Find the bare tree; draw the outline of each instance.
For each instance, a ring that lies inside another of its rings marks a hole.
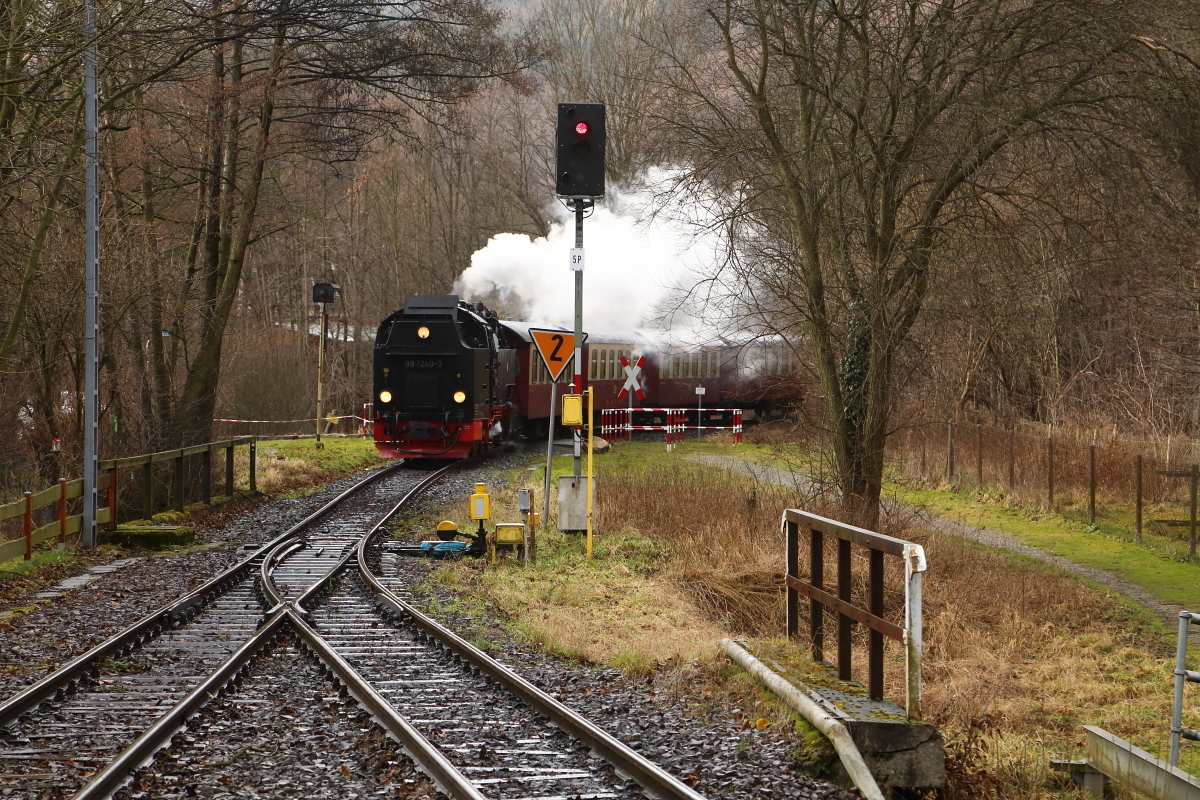
[[[1106,76],[1128,46],[1120,2],[952,0],[930,3],[887,0],[729,0],[703,6],[703,28],[720,60],[676,59],[672,76],[679,103],[660,121],[674,130],[689,167],[680,187],[703,196],[730,239],[732,256],[718,282],[756,326],[786,336],[810,357],[823,401],[840,487],[848,513],[871,525],[877,518],[884,449],[893,403],[894,364],[925,304],[932,276],[950,236],[986,221],[1037,209],[1037,186],[1054,167],[1023,142],[1087,136],[1089,119],[1115,91]]]

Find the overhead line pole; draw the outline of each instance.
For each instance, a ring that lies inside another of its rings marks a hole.
[[[83,547],[90,548],[96,546],[95,523],[95,508],[98,419],[98,288],[97,284],[98,262],[98,136],[97,103],[96,0],[85,0],[84,35],[87,43],[83,55],[84,79],[85,165],[85,323],[83,497],[81,529]]]

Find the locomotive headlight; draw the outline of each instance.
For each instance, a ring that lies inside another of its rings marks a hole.
[[[429,328],[425,326],[420,326],[417,331],[417,334],[420,339],[426,339],[430,336],[430,332]]]
[[[453,394],[453,398],[456,403],[461,403],[465,402],[466,398],[466,394],[461,391],[457,391]]]
[[[380,392],[379,397],[380,401],[384,403],[389,403],[392,399],[392,395],[390,391],[384,390]]]

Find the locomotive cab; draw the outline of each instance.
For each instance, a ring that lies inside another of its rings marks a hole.
[[[384,457],[418,456],[451,458],[466,457],[491,442],[503,417],[505,399],[502,394],[505,366],[512,360],[501,355],[494,313],[459,301],[457,296],[407,296],[404,308],[385,319],[378,330],[374,351],[375,442]]]

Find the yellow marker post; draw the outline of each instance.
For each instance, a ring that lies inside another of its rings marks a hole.
[[[470,515],[472,520],[477,520],[479,524],[476,536],[479,546],[483,546],[486,538],[485,521],[490,518],[490,497],[486,491],[486,485],[478,482],[475,486],[475,493],[470,496]]]
[[[490,518],[490,497],[486,491],[486,484],[479,483],[475,485],[475,493],[470,496],[471,505],[470,510],[471,519],[482,521]]]
[[[593,533],[592,522],[593,498],[594,493],[595,477],[593,469],[593,437],[594,433],[593,418],[593,389],[589,386],[586,391],[588,402],[588,467],[586,537],[586,561],[590,564],[592,555],[592,537]]]

